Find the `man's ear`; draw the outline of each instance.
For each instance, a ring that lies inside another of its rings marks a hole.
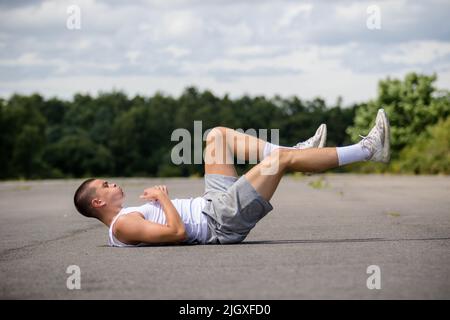
[[[97,208],[102,207],[107,204],[102,200],[97,198],[93,198],[95,199],[92,199],[91,204],[93,208]]]

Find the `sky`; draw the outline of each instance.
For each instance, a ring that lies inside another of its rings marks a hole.
[[[303,99],[323,98],[331,105],[341,96],[345,105],[365,101],[376,97],[378,80],[388,78],[402,78],[411,71],[429,74],[438,73],[437,87],[450,89],[450,0],[333,1],[253,0],[137,0],[133,1],[105,0],[37,1],[18,0],[14,1],[0,1],[0,96],[8,98],[13,93],[27,94],[37,92],[47,97],[57,96],[68,100],[77,92],[95,94],[101,91],[121,90],[131,96],[138,94],[149,96],[158,91],[178,97],[187,86],[195,86],[202,90],[211,90],[214,94],[238,97],[244,94],[287,97],[295,95]]]

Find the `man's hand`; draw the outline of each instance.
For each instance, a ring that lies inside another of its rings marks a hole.
[[[140,195],[140,198],[143,199],[150,201],[158,201],[162,198],[160,197],[168,196],[168,191],[166,186],[164,185],[156,185],[156,186],[149,188],[145,189],[142,195]]]

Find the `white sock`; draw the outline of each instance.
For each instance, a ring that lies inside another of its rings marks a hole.
[[[348,146],[342,147],[337,147],[336,149],[338,157],[339,165],[340,166],[346,165],[352,163],[362,161],[366,161],[370,156],[370,152],[359,143]]]
[[[297,149],[293,147],[280,146],[275,144],[269,143],[271,142],[266,142],[264,148],[263,155],[263,159],[267,157],[273,151],[279,148],[293,149]]]

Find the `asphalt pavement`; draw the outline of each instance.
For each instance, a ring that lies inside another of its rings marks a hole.
[[[0,182],[0,299],[274,299],[450,299],[450,176],[412,176],[323,174],[310,176],[290,176],[283,179],[271,202],[275,209],[258,224],[243,243],[232,245],[167,246],[134,248],[111,248],[107,246],[107,228],[98,221],[85,218],[76,213],[72,203],[73,193],[81,180],[12,181]],[[138,196],[145,187],[165,183],[172,198],[194,197],[203,194],[203,178],[131,179],[107,179],[120,184],[126,192],[128,205],[141,204]],[[70,290],[67,286],[67,268],[74,265],[80,268],[80,289]],[[369,287],[377,282],[381,288],[368,289],[368,280],[370,276]]]

